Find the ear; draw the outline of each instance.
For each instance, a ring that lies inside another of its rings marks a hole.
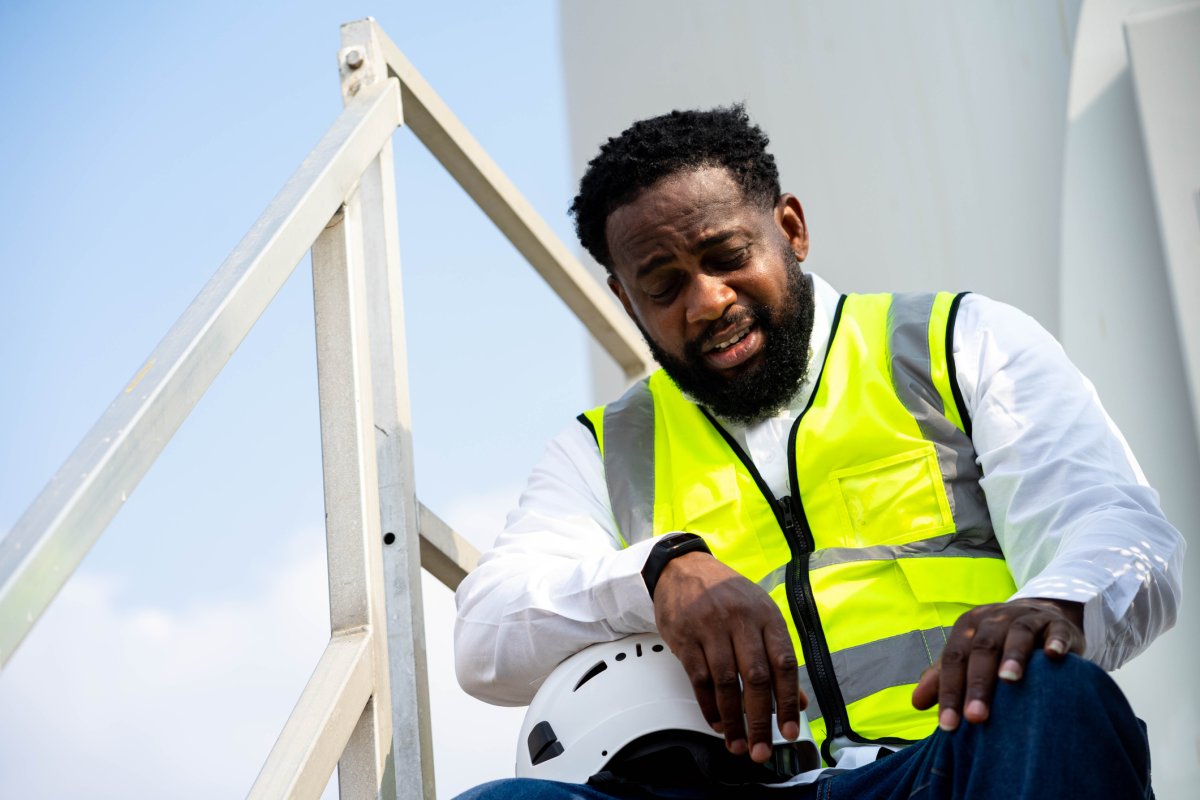
[[[798,199],[793,195],[785,193],[781,197],[776,206],[775,211],[776,222],[788,240],[794,253],[799,261],[805,260],[808,254],[809,238],[802,207]]]
[[[607,282],[610,289],[619,300],[625,311],[630,318],[636,320],[632,306],[628,296],[619,280],[615,276],[610,273],[607,278]]]

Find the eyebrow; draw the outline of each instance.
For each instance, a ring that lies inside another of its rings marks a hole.
[[[703,251],[721,244],[738,235],[739,231],[735,230],[730,230],[711,235],[701,240],[698,244],[696,250]],[[652,258],[636,270],[635,280],[641,278],[655,269],[671,261],[673,256],[663,254]]]

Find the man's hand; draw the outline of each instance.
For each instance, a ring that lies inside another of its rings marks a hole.
[[[956,623],[939,660],[923,674],[913,693],[913,705],[920,710],[939,704],[939,728],[950,731],[957,728],[963,716],[970,723],[981,723],[988,718],[997,678],[1012,682],[1020,680],[1035,648],[1041,648],[1051,660],[1061,660],[1069,652],[1081,653],[1085,647],[1082,628],[1083,608],[1081,603],[1046,599],[1018,599],[1007,602],[980,606],[962,615]]]
[[[783,617],[766,592],[707,553],[692,552],[671,560],[662,571],[654,591],[655,620],[660,634],[687,671],[704,717],[717,732],[724,734],[728,750],[737,755],[749,752],[751,759],[762,764],[770,757],[772,746],[771,717],[773,694],[780,732],[789,740],[799,736],[799,710],[807,706],[807,699],[798,687],[796,656]]]

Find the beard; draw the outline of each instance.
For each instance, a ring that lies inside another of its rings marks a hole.
[[[656,360],[684,393],[722,419],[747,426],[772,415],[787,405],[805,380],[809,364],[809,346],[814,317],[815,300],[811,281],[804,275],[789,248],[785,261],[788,265],[786,301],[776,309],[763,304],[732,307],[699,336],[685,344],[683,358],[677,358],[667,353],[642,330],[642,335]],[[702,347],[713,334],[750,319],[763,334],[765,344],[756,364],[732,376],[721,375],[704,362]]]

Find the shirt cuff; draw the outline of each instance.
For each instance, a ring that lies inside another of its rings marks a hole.
[[[609,579],[606,583],[605,597],[599,598],[605,615],[615,631],[625,633],[656,632],[653,602],[646,588],[642,572],[650,553],[659,538],[653,538],[636,543],[615,553],[610,565]]]

